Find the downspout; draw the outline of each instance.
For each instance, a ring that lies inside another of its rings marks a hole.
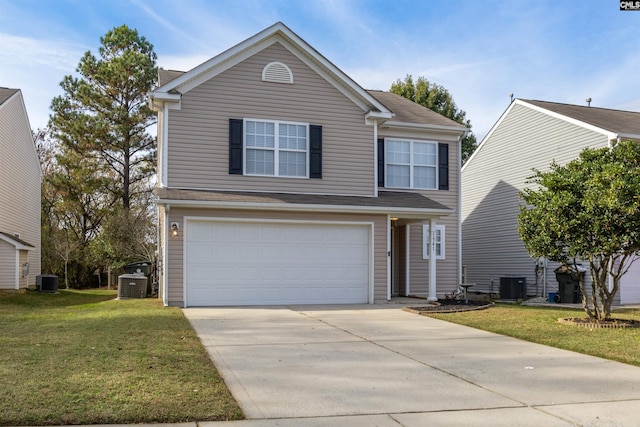
[[[387,258],[386,256],[387,262],[387,301],[391,301],[391,219],[390,215],[387,215],[387,222],[386,220],[387,228]]]
[[[457,157],[458,171],[458,204],[457,208],[458,214],[457,228],[458,236],[458,251],[457,249],[458,255],[457,263],[458,267],[458,285],[462,283],[462,217],[461,211],[462,203],[461,170],[462,164],[462,140],[466,133],[465,131],[458,139],[458,153]]]
[[[378,153],[377,140],[378,142],[378,121],[375,119],[373,128],[374,132],[373,145],[374,151],[373,149],[374,155],[374,197],[378,197]]]

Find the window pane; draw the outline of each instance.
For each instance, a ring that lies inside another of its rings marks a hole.
[[[436,166],[436,144],[430,143],[418,142],[414,142],[413,164],[420,165]]]
[[[284,124],[279,124],[279,143],[281,149],[289,149],[306,150],[307,146],[306,138],[307,128],[305,125]]]
[[[306,177],[306,153],[302,152],[294,152],[280,151],[279,156],[279,176],[285,176]]]
[[[386,145],[385,158],[387,163],[402,163],[406,164],[410,163],[410,142],[406,141],[386,140],[385,147]]]
[[[270,175],[274,175],[274,152],[269,150],[261,150],[247,149],[246,152],[247,159],[246,160],[246,173],[249,174]]]
[[[275,148],[275,128],[273,123],[250,121],[246,121],[246,145],[249,147],[260,147]]]
[[[414,188],[429,189],[436,189],[436,168],[432,167],[414,166],[414,178],[413,182]]]
[[[397,187],[408,188],[410,185],[410,175],[409,177],[410,170],[410,166],[392,165],[387,165],[387,172],[386,181],[388,187]]]

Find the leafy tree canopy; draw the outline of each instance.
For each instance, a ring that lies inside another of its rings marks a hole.
[[[534,188],[525,189],[520,195],[524,203],[520,208],[519,221],[519,232],[526,248],[532,256],[541,256],[571,265],[575,259],[589,260],[592,286],[591,295],[588,299],[582,280],[583,305],[588,315],[598,321],[610,318],[613,299],[619,288],[620,279],[628,269],[635,253],[640,250],[640,145],[630,141],[620,143],[613,148],[585,149],[578,158],[564,166],[553,163],[549,172],[535,171],[529,182],[535,184]],[[608,288],[609,276],[613,286]]]
[[[476,149],[477,144],[475,136],[471,131],[472,126],[470,120],[466,118],[466,112],[458,108],[448,90],[442,86],[430,82],[424,77],[420,77],[414,82],[412,75],[407,75],[403,82],[399,79],[391,85],[390,91],[451,119],[467,127],[469,132],[462,141],[462,164],[466,161]]]

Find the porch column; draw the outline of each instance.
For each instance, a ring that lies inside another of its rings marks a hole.
[[[428,301],[437,301],[436,290],[436,227],[436,223],[434,219],[429,219],[429,284]]]

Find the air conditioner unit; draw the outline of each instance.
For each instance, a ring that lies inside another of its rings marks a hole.
[[[41,292],[57,293],[58,289],[58,276],[54,275],[48,275],[40,275],[36,276],[36,289]]]
[[[146,276],[134,274],[126,274],[118,276],[118,299],[139,298],[146,298],[147,292],[147,285],[148,281]]]

